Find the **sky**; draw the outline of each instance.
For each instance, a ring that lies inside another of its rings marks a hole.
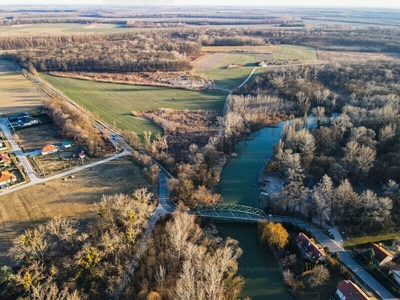
[[[374,7],[395,7],[400,8],[400,2],[397,0],[319,0],[197,0],[193,1],[187,0],[11,0],[0,0],[0,5],[15,5],[38,4],[53,5],[58,4],[69,5],[73,5],[77,4],[82,5],[133,5],[194,5],[198,4],[203,5],[221,5],[260,6],[340,6]]]

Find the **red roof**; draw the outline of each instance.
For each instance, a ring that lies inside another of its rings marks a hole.
[[[301,233],[299,233],[299,235],[296,241],[296,242],[303,252],[305,253],[309,260],[313,261],[317,261],[325,257],[325,253],[322,248],[322,247],[316,244],[313,239],[308,238],[305,234]]]
[[[57,150],[57,147],[53,145],[46,145],[46,146],[42,148],[41,152],[44,153],[52,152]]]
[[[7,161],[11,160],[10,156],[6,153],[0,153],[0,161]]]
[[[0,173],[0,183],[6,182],[10,180],[15,180],[16,178],[16,176],[8,171],[3,171],[1,172]]]
[[[349,300],[366,300],[370,299],[358,286],[351,281],[349,280],[342,280],[337,287],[338,290]]]
[[[375,254],[375,258],[380,262],[381,262],[388,257],[393,257],[393,255],[386,250],[386,249],[381,246],[377,244],[373,243],[372,245],[372,249],[373,249]]]

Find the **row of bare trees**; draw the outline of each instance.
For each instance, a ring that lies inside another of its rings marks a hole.
[[[58,130],[61,135],[75,140],[79,144],[91,155],[95,157],[103,157],[111,155],[115,150],[115,148],[111,141],[101,132],[94,126],[93,120],[89,118],[78,109],[65,101],[53,99],[44,101],[45,110],[52,119]]]
[[[26,299],[63,299],[67,300],[90,299],[103,299],[113,297],[114,292],[119,283],[131,258],[137,247],[150,214],[154,208],[153,195],[144,188],[135,191],[131,196],[119,194],[115,195],[104,195],[100,201],[94,204],[94,210],[98,216],[97,222],[83,229],[76,220],[56,217],[45,224],[25,231],[22,235],[15,240],[13,246],[9,251],[10,257],[20,264],[14,270],[8,267],[3,267],[0,271],[2,281],[0,285],[5,284],[6,288],[2,295],[2,299],[16,299],[20,297]]]
[[[225,300],[238,298],[244,282],[242,277],[236,275],[238,267],[237,260],[243,252],[238,246],[238,242],[230,238],[223,240],[217,236],[215,228],[201,228],[197,222],[195,216],[179,211],[172,213],[171,219],[163,220],[154,230],[153,237],[133,278],[129,287],[132,296],[136,299],[204,299]]]

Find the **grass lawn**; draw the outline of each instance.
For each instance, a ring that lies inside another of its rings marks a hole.
[[[361,244],[371,243],[384,241],[387,240],[399,239],[400,237],[400,233],[398,232],[393,232],[395,233],[384,234],[380,235],[372,236],[359,237],[351,238],[345,241],[344,244],[345,247],[349,247]]]
[[[289,45],[281,45],[274,48],[273,53],[273,58],[276,59],[289,59],[310,60],[317,60],[317,58],[316,49],[312,47],[301,46]]]
[[[145,178],[141,171],[140,167],[128,160],[122,159],[117,159],[112,161],[96,166],[94,168],[75,173],[73,179],[69,178],[67,180],[57,179],[47,182],[43,185],[36,185],[2,196],[0,196],[0,266],[4,264],[10,264],[10,260],[6,255],[8,250],[12,245],[13,239],[24,232],[24,230],[32,228],[37,225],[43,223],[56,216],[75,218],[85,223],[94,219],[96,215],[93,210],[93,203],[100,201],[103,194],[111,195],[119,193],[130,194],[137,188],[146,187],[150,189],[151,185]]]
[[[47,81],[82,106],[96,114],[103,120],[110,124],[115,126],[122,130],[126,129],[134,131],[140,136],[144,130],[150,130],[154,133],[162,133],[161,129],[150,121],[140,118],[132,117],[131,112],[149,109],[164,108],[168,108],[180,110],[188,109],[195,110],[211,110],[220,111],[222,110],[227,93],[218,90],[209,92],[199,92],[176,89],[131,85],[98,82],[52,76],[44,73],[40,75]]]

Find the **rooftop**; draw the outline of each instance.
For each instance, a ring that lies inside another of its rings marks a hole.
[[[10,180],[15,180],[16,178],[16,176],[10,172],[8,171],[3,171],[1,172],[0,173],[0,183],[2,183],[6,182]]]
[[[342,280],[337,287],[338,290],[345,296],[347,300],[366,300],[370,299],[361,289],[360,287],[359,287],[351,281],[349,280]]]
[[[393,255],[385,249],[385,248],[378,244],[373,243],[372,245],[372,249],[373,249],[375,254],[375,258],[380,262],[381,262],[387,257],[393,257]]]
[[[296,241],[296,242],[305,254],[307,254],[308,258],[313,261],[316,261],[320,259],[326,255],[323,249],[320,245],[316,244],[312,238],[307,238],[309,237],[302,233],[299,233],[298,237]]]

